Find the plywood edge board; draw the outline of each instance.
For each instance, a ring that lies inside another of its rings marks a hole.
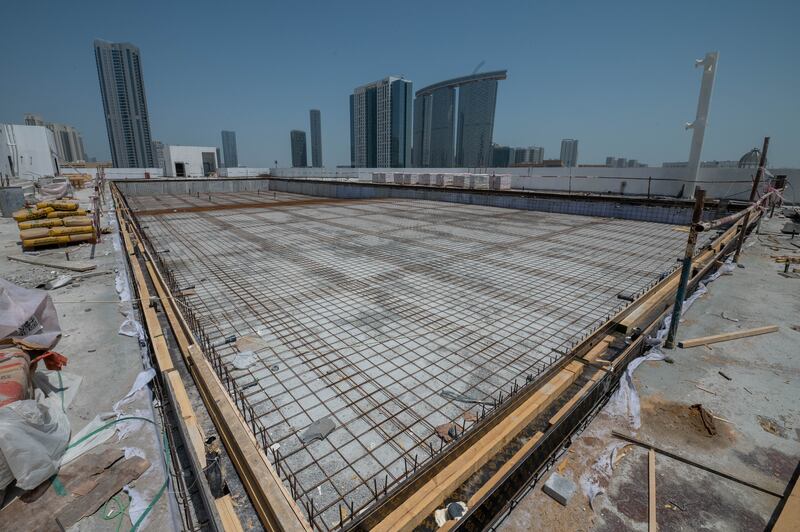
[[[410,531],[420,524],[448,496],[473,474],[480,469],[539,415],[578,378],[572,371],[563,370],[559,372],[491,429],[465,452],[459,459],[450,463],[412,494],[372,529],[376,531]]]
[[[215,500],[216,506],[222,522],[225,532],[243,532],[243,528],[233,507],[233,502],[232,498],[229,494]]]
[[[138,246],[152,280],[161,300],[171,327],[209,414],[264,526],[268,530],[289,530],[306,531],[311,529],[300,509],[291,497],[257,442],[255,437],[233,402],[208,361],[204,357],[185,325],[185,321],[177,308],[161,275],[153,265],[152,257],[144,246]],[[132,239],[136,238],[135,226],[120,218],[120,224],[131,264],[137,264]],[[115,196],[119,210],[130,215],[122,198]]]
[[[795,532],[800,521],[800,482],[797,482],[793,490],[787,498],[785,503],[774,525],[773,532]]]
[[[677,344],[682,348],[687,348],[738,339],[771,333],[779,330],[778,326],[773,325],[751,329],[735,331],[681,341]]]

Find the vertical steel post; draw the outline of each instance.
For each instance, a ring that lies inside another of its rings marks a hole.
[[[687,170],[689,182],[684,189],[684,198],[691,198],[694,192],[701,163],[700,159],[704,140],[704,135],[709,113],[711,97],[713,89],[719,52],[710,52],[705,55],[704,59],[695,61],[695,67],[702,66],[703,73],[695,120],[686,125],[686,129],[693,129],[693,133]]]
[[[770,139],[770,137],[765,137],[764,140],[758,168],[753,183],[749,199],[749,203],[751,204],[755,201],[758,189],[765,167],[767,159],[766,160]],[[736,250],[734,256],[734,262],[738,264],[742,246],[745,239],[750,218],[750,212],[747,212],[743,218],[742,225],[739,232]]]
[[[695,249],[698,233],[695,226],[702,220],[702,215],[705,197],[705,190],[698,187],[695,191],[695,202],[690,229],[684,256],[682,263],[682,268],[671,320],[667,338],[664,347],[668,349],[674,348],[675,338],[682,311],[683,302],[686,297],[687,285],[691,275],[692,265],[692,261]]]

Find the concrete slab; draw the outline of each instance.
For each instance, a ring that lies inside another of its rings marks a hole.
[[[499,394],[540,374],[594,328],[631,303],[616,296],[626,290],[634,298],[674,268],[685,243],[686,234],[664,224],[427,201],[322,199],[308,204],[309,197],[283,193],[226,193],[144,196],[141,187],[128,199],[133,210],[158,212],[137,217],[154,248],[170,250],[160,255],[180,286],[195,286],[187,300],[213,344],[231,335],[262,337],[267,345],[255,351],[260,360],[243,371],[231,365],[238,352],[234,342],[216,348],[265,430],[270,444],[280,443],[281,467],[296,477],[302,500],[313,499],[320,520],[330,526],[338,521],[338,502],[353,502],[357,508],[374,500],[374,488],[399,482],[414,463],[431,459],[430,449],[443,445],[434,428],[452,421],[461,425],[465,410],[488,408]],[[328,415],[337,427],[325,440],[305,444],[299,436],[315,420]],[[227,208],[260,203],[259,208]]]

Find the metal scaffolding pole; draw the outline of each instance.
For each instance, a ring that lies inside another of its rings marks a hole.
[[[767,152],[769,147],[770,137],[765,137],[764,140],[758,168],[754,180],[751,190],[749,201],[751,204],[755,201],[761,179],[763,175],[767,159]],[[745,214],[734,257],[734,262],[738,263],[741,250],[745,238],[750,217],[750,211],[748,210]]]
[[[674,306],[667,339],[665,343],[665,348],[672,349],[675,343],[675,337],[682,312],[683,302],[686,297],[686,293],[688,281],[691,275],[692,265],[692,258],[694,254],[698,232],[696,228],[702,217],[702,213],[705,199],[705,189],[698,188],[695,192],[695,202],[692,219],[684,256],[679,284],[676,294],[676,298]]]

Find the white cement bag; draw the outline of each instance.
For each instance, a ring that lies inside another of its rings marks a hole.
[[[14,343],[30,349],[51,349],[57,344],[61,337],[61,331],[56,310],[50,297],[46,291],[22,288],[0,277],[0,343]]]

